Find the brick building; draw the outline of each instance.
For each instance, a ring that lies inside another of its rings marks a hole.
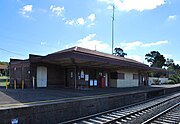
[[[61,87],[80,88],[103,87],[131,87],[144,85],[147,78],[148,71],[152,69],[149,66],[131,59],[126,58],[100,52],[79,47],[75,47],[67,49],[44,56],[33,55],[29,55],[29,59],[25,60],[11,59],[10,62],[10,81],[12,84],[15,79],[19,85],[23,79],[25,83],[25,86],[30,88],[35,87]]]

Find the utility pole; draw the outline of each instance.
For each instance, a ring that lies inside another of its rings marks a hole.
[[[113,56],[114,46],[114,8],[115,8],[113,4],[113,10],[112,23],[112,54]]]

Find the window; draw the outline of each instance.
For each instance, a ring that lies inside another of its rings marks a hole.
[[[126,74],[122,73],[113,72],[110,74],[110,78],[113,79],[125,79],[125,76],[124,75]]]
[[[113,79],[117,79],[117,72],[113,72],[110,74],[110,78]]]
[[[133,74],[133,80],[137,80],[138,78],[138,74]]]
[[[124,73],[118,73],[118,79],[125,79]]]
[[[73,72],[70,72],[70,78],[73,78]]]

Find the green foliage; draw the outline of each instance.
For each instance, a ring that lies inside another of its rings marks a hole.
[[[176,84],[174,80],[167,80],[169,81],[165,84]]]
[[[167,68],[169,74],[178,75],[180,75],[180,66],[177,64],[176,66],[174,63]]]
[[[154,72],[152,71],[148,73],[149,78],[150,77],[154,77]]]
[[[151,63],[151,67],[155,67],[162,68],[164,66],[166,61],[163,55],[162,55],[157,51],[151,51],[151,52],[145,55],[145,60],[147,60],[147,62]]]
[[[0,76],[8,76],[9,74],[9,69],[3,69],[5,70],[0,70]],[[0,65],[5,65],[9,66],[9,63],[8,62],[4,62],[0,61]]]
[[[9,63],[8,62],[4,62],[0,61],[0,64],[3,65],[8,65]]]
[[[3,70],[1,70],[0,73],[0,77],[3,76],[9,76],[9,70],[7,69]]]
[[[119,48],[115,48],[114,51],[115,51],[114,55],[124,57],[126,55],[128,54],[126,53],[125,52],[124,54],[123,49]]]
[[[3,76],[1,77],[0,78],[0,86],[5,87],[6,85],[6,81],[8,78],[8,86],[9,84],[9,77]]]
[[[155,72],[151,71],[153,72],[149,72],[149,77],[158,77],[158,78],[162,76],[165,77],[167,77],[167,75],[165,71],[163,72]]]
[[[165,64],[168,68],[169,67],[173,65],[174,64],[174,60],[172,59],[167,58]]]
[[[173,75],[168,79],[174,82],[174,84],[180,83],[180,76],[177,75]]]
[[[154,84],[153,82],[153,84],[158,85],[160,84],[161,80],[157,79],[153,79]]]
[[[170,81],[169,84],[175,84],[180,83],[180,67],[177,63],[177,66],[175,63],[171,63],[168,67],[168,69],[167,69],[170,74],[174,74],[170,77],[169,78]]]

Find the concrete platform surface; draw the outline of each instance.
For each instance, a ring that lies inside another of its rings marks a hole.
[[[76,99],[82,99],[90,97],[103,96],[109,95],[112,94],[130,94],[140,92],[144,92],[152,90],[156,90],[165,88],[180,87],[180,84],[176,84],[178,85],[167,85],[149,86],[125,88],[103,88],[77,89],[63,88],[49,89],[51,88],[39,89],[23,89],[25,90],[19,89],[10,89],[6,90],[5,88],[0,88],[0,109],[5,108],[16,106],[25,105],[36,104],[40,103],[39,104],[47,102],[51,102],[62,101]]]

